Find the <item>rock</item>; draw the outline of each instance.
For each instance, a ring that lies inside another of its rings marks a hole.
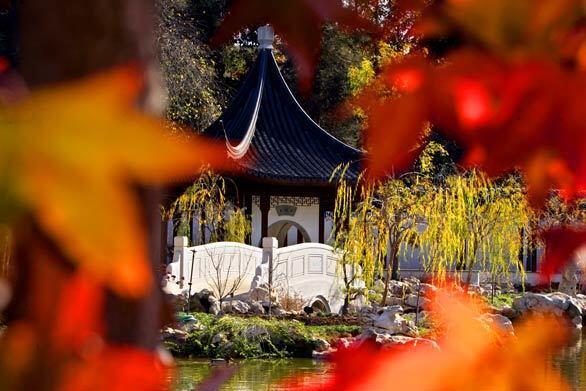
[[[438,288],[431,284],[423,283],[421,283],[420,286],[420,295],[430,297],[428,296],[436,292]]]
[[[267,284],[263,284],[251,289],[249,295],[251,300],[256,301],[263,301],[268,300],[269,294],[269,290]]]
[[[504,307],[500,309],[497,313],[508,318],[509,319],[514,319],[518,317],[519,316],[519,312],[511,307],[509,306],[504,306]]]
[[[398,305],[402,305],[404,302],[403,298],[401,297],[392,296],[388,296],[385,303],[388,306]]]
[[[402,317],[403,309],[401,306],[392,306],[384,309],[377,319],[375,319],[374,323],[374,327],[379,328],[384,330],[390,334],[397,334],[401,333],[406,334],[413,333],[415,329],[413,322],[407,320]]]
[[[202,304],[202,302],[199,297],[198,294],[195,294],[190,297],[189,304],[189,312],[207,312],[207,311],[206,307]],[[207,303],[207,299],[206,297],[206,301]]]
[[[216,315],[218,315],[221,311],[222,310],[220,301],[215,298],[216,297],[210,296],[208,300],[209,300],[209,304],[210,304],[208,312],[211,314]]]
[[[533,311],[549,313],[559,316],[563,314],[564,310],[560,306],[564,302],[558,297],[553,299],[544,294],[541,294],[528,292],[523,296],[516,298],[513,302],[513,308],[522,314],[528,311]]]
[[[391,280],[389,282],[389,293],[394,296],[397,296],[402,297],[410,292],[410,285],[407,283],[401,281]]]
[[[561,292],[556,292],[548,294],[533,293],[529,292],[514,300],[513,307],[520,315],[530,312],[536,312],[552,314],[558,316],[566,316],[575,327],[581,327],[582,321],[581,321],[584,310],[583,303],[584,303],[582,295],[578,295],[573,297]]]
[[[283,316],[287,315],[287,312],[283,309],[280,307],[272,307],[270,312],[271,312],[272,315],[277,316]]]
[[[186,341],[188,336],[188,333],[182,330],[176,329],[174,329],[170,327],[167,327],[163,329],[161,333],[161,337],[163,341],[170,341],[175,342],[182,343]]]
[[[350,337],[344,337],[346,338],[341,338],[337,341],[336,346],[339,348],[349,349],[351,347],[356,343],[356,338]]]
[[[250,311],[250,306],[246,303],[242,301],[238,300],[233,300],[226,302],[222,303],[221,308],[221,310],[225,313],[242,314],[246,314]]]
[[[415,294],[409,294],[405,299],[405,304],[410,307],[416,308],[418,307],[421,309],[429,309],[431,305],[431,300],[421,295],[419,297]]]
[[[253,339],[251,338],[256,338],[262,336],[267,336],[269,335],[269,331],[265,328],[261,326],[255,326],[257,325],[249,327],[248,328],[244,330],[243,335],[245,338]]]
[[[250,313],[258,315],[263,315],[266,313],[264,308],[262,304],[260,302],[256,301],[251,301],[253,302],[249,303],[250,309]]]
[[[325,340],[320,338],[316,338],[312,340],[313,345],[314,343],[315,349],[314,351],[321,352],[326,351],[331,349],[331,347],[329,343]]]
[[[331,348],[330,349],[323,351],[313,351],[312,354],[312,358],[318,360],[327,360],[331,359],[332,355],[338,350]]]
[[[583,313],[583,310],[578,301],[573,298],[569,298],[568,301],[568,307],[566,310],[566,314],[572,319],[573,319],[577,317],[582,317]]]
[[[403,336],[394,335],[387,339],[385,344],[383,345],[383,349],[402,350],[408,350],[413,349],[419,347],[425,347],[435,351],[440,351],[439,345],[434,341],[429,339],[423,338]]]
[[[224,333],[218,333],[212,337],[211,343],[214,344],[225,344],[229,341]]]
[[[514,330],[512,322],[506,317],[502,315],[498,314],[493,314],[487,313],[480,316],[480,320],[484,323],[492,327],[496,331],[500,334],[507,335],[514,335]]]

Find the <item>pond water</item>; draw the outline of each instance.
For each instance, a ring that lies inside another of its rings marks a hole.
[[[279,382],[286,377],[307,373],[325,373],[332,369],[329,364],[308,359],[285,359],[281,360],[247,360],[240,363],[238,372],[220,389],[224,391],[244,391],[283,390],[279,386]],[[565,377],[573,390],[586,391],[586,338],[585,333],[577,333],[566,347],[550,358],[552,365],[559,369]],[[208,360],[179,360],[178,364],[179,376],[177,383],[176,390],[194,390],[198,384],[208,376],[214,368]]]

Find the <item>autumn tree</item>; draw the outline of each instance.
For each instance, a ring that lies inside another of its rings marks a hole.
[[[513,270],[524,273],[524,268],[519,256],[522,245],[521,230],[528,226],[531,213],[526,200],[521,184],[512,177],[505,178],[498,182],[494,182],[478,171],[471,171],[466,173],[449,177],[445,183],[427,193],[420,212],[423,217],[424,228],[418,238],[418,245],[423,261],[424,267],[441,280],[445,279],[449,271],[466,270],[465,281],[466,286],[470,285],[473,268],[489,272],[493,275],[508,274]]]

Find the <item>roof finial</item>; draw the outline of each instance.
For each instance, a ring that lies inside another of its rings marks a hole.
[[[257,32],[257,36],[259,45],[259,49],[273,49],[273,44],[275,36],[274,31],[270,25],[265,25],[258,28]]]

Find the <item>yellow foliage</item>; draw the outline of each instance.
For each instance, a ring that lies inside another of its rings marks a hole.
[[[492,182],[479,172],[473,171],[465,175],[455,175],[447,179],[445,184],[427,193],[426,201],[422,203],[420,213],[422,217],[423,229],[417,238],[425,268],[434,273],[440,280],[446,278],[447,271],[478,268],[483,271],[488,271],[495,275],[509,274],[513,269],[523,274],[523,265],[519,258],[522,242],[521,230],[527,227],[530,219],[531,213],[521,186],[516,180],[509,178],[498,184]]]

